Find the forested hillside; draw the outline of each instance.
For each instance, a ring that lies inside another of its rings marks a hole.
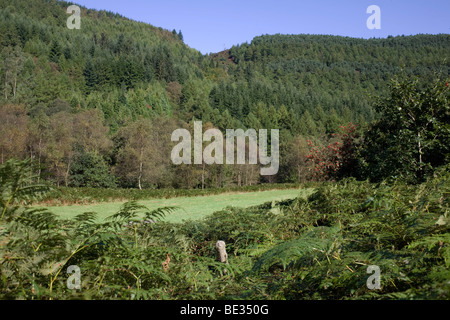
[[[251,106],[257,101],[263,101],[267,107],[285,105],[295,116],[298,132],[312,135],[336,132],[340,121],[371,121],[375,116],[370,104],[372,95],[386,93],[388,81],[402,70],[407,74],[417,76],[430,80],[433,72],[449,73],[449,35],[422,35],[369,40],[321,35],[268,35],[257,37],[249,44],[245,44],[232,48],[229,54],[236,65],[230,69],[231,81],[238,84],[238,98],[235,102],[227,98],[226,88],[220,87],[212,95],[212,103],[216,108],[229,102],[232,114],[247,116],[248,111],[255,113],[255,108]],[[315,121],[316,128],[308,127],[311,115]]]
[[[81,30],[66,28],[68,2],[46,0],[0,0],[0,42],[1,46],[0,95],[0,162],[4,163],[12,157],[22,159],[30,158],[39,177],[59,185],[105,187],[170,187],[199,188],[257,184],[261,182],[299,182],[312,179],[313,163],[307,159],[310,149],[308,139],[321,146],[350,122],[356,125],[358,133],[377,117],[372,95],[389,96],[389,79],[403,70],[404,76],[420,76],[421,83],[431,83],[437,73],[447,78],[450,70],[450,35],[423,35],[366,40],[332,36],[298,35],[268,35],[255,38],[250,44],[242,44],[222,53],[205,56],[184,44],[182,30],[171,31],[128,19],[114,13],[81,8]],[[170,135],[175,128],[192,128],[193,119],[201,119],[205,128],[228,128],[281,129],[281,166],[277,177],[262,178],[256,165],[217,166],[174,166],[170,161]]]

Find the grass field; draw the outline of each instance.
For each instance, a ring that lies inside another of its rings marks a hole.
[[[308,196],[314,189],[288,189],[286,190],[278,190],[238,193],[227,193],[216,195],[189,197],[181,197],[165,199],[159,199],[141,200],[137,203],[144,205],[151,210],[163,207],[172,206],[179,207],[176,211],[165,217],[165,221],[172,222],[181,222],[184,220],[197,220],[205,217],[228,206],[241,207],[249,207],[271,201],[277,201],[296,198],[300,195]],[[88,212],[96,212],[100,221],[117,212],[124,201],[120,202],[110,202],[87,205],[76,205],[52,207],[48,207],[48,210],[56,214],[62,218],[70,219],[81,213]]]

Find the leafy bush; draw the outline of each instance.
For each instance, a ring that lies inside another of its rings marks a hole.
[[[357,131],[357,127],[351,123],[346,126],[340,126],[342,133],[332,133],[332,139],[328,140],[328,145],[321,147],[315,146],[311,140],[308,140],[308,144],[310,148],[309,154],[307,157],[308,161],[312,162],[314,166],[313,179],[321,181],[326,180],[341,179],[346,177],[355,176],[358,174],[358,164],[357,153],[360,146],[359,135]]]
[[[70,186],[75,187],[105,188],[116,188],[116,178],[109,172],[110,170],[107,164],[101,155],[94,153],[81,153],[76,158],[70,169]]]
[[[379,120],[372,124],[365,136],[365,140],[362,150],[362,161],[365,168],[365,176],[374,181],[379,181],[389,177],[402,178],[409,182],[422,182],[433,173],[436,168],[447,163],[450,150],[450,131],[449,116],[450,112],[448,78],[444,79],[438,78],[429,83],[422,80],[417,79],[393,79],[390,83],[390,96],[379,99],[375,105],[375,109],[379,114]]]

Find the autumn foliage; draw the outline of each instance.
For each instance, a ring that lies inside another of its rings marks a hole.
[[[310,140],[308,140],[308,145],[310,149],[307,159],[308,161],[313,163],[313,168],[312,179],[321,181],[338,179],[344,177],[350,176],[355,174],[358,168],[356,155],[359,138],[357,131],[357,126],[350,122],[347,126],[340,126],[341,132],[337,133],[333,133],[327,143],[323,146],[317,146]]]

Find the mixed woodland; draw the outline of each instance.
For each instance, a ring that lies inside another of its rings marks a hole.
[[[32,161],[39,181],[44,180],[58,186],[116,188],[218,188],[230,186],[246,186],[264,183],[300,183],[313,180],[328,180],[346,176],[376,180],[406,174],[410,180],[419,181],[443,163],[448,152],[448,87],[450,38],[448,34],[404,36],[366,39],[321,35],[263,35],[219,53],[202,54],[184,43],[182,31],[171,31],[134,21],[115,13],[81,8],[81,29],[66,28],[68,2],[35,0],[10,1],[0,0],[0,79],[0,164],[12,158]],[[280,170],[276,176],[260,176],[258,165],[189,165],[173,166],[169,154],[175,143],[170,141],[171,133],[178,128],[193,129],[194,120],[202,120],[204,129],[280,129]],[[332,154],[322,149],[335,145]]]

